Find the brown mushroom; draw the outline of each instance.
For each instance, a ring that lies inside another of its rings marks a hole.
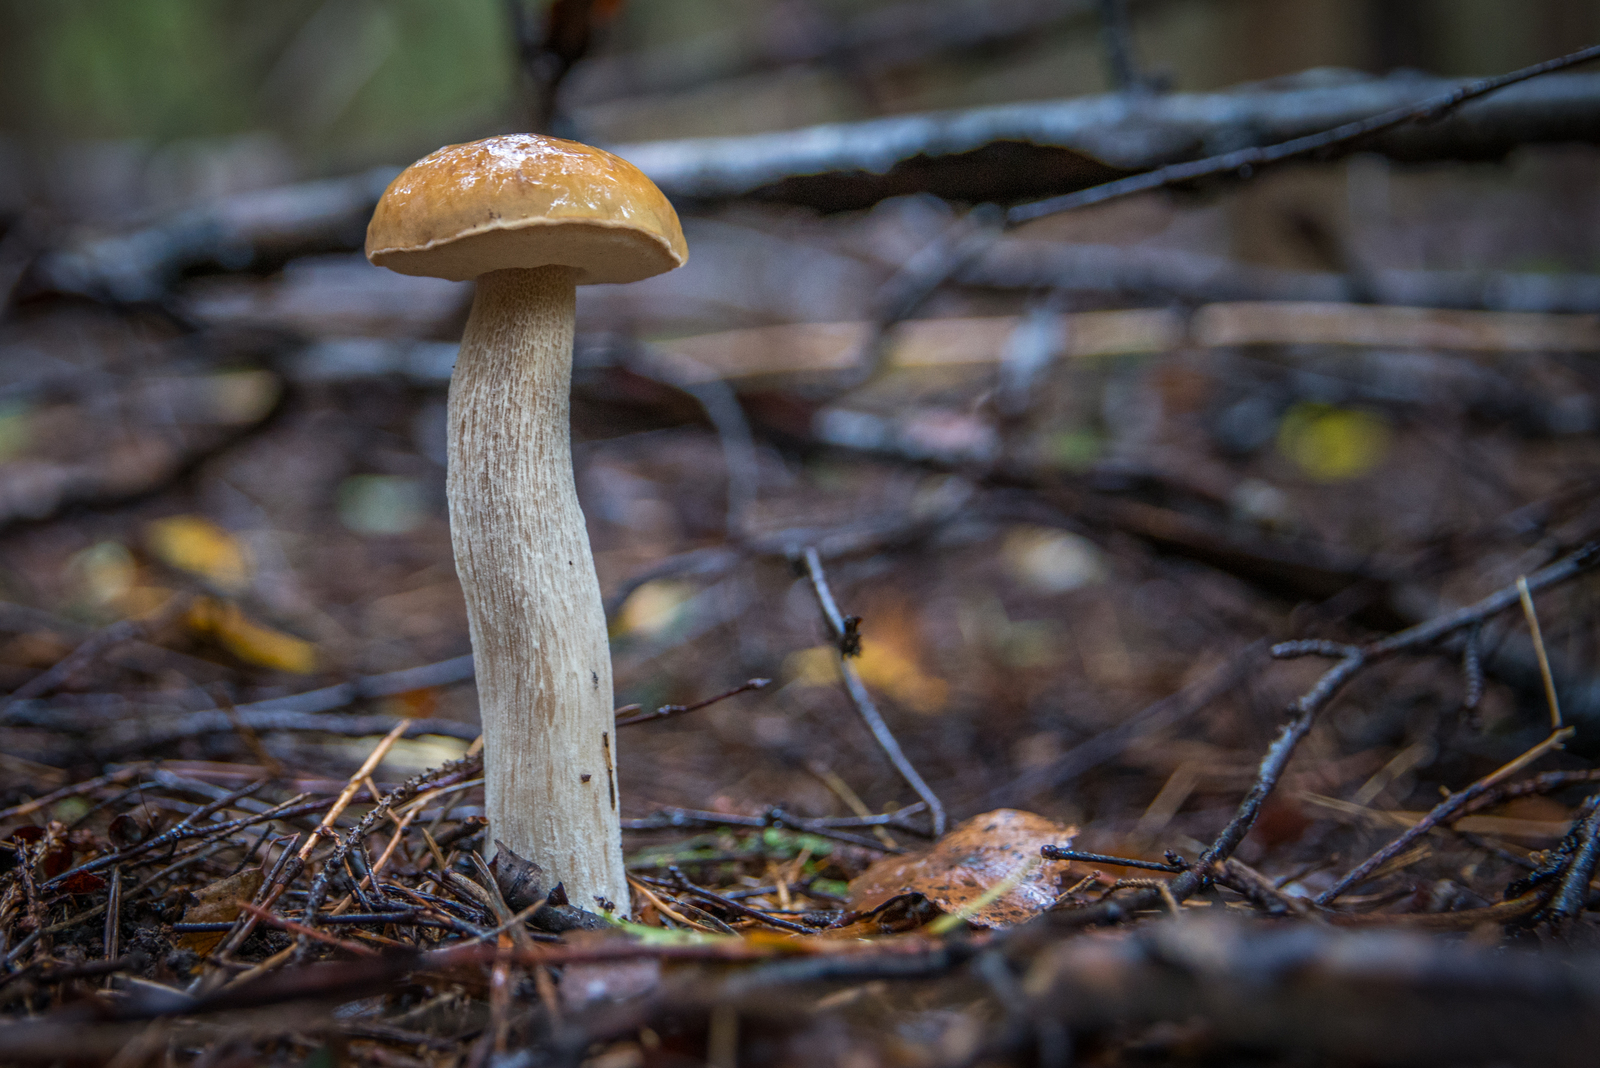
[[[457,570],[467,601],[483,727],[489,837],[539,864],[583,908],[602,900],[628,912],[628,888],[621,859],[611,669],[606,622],[571,463],[569,404],[576,285],[636,281],[684,264],[687,250],[676,213],[663,194],[633,165],[600,149],[540,135],[507,135],[440,149],[404,170],[383,194],[368,228],[366,250],[372,263],[408,274],[478,282],[449,390],[448,499]]]

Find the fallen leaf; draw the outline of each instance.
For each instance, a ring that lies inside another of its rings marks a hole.
[[[176,515],[153,521],[146,526],[146,540],[153,554],[171,567],[200,576],[225,592],[239,592],[249,584],[252,563],[244,546],[224,529],[208,519],[193,515]]]
[[[196,903],[186,908],[182,919],[183,923],[210,923],[231,922],[236,920],[242,910],[239,901],[250,900],[261,886],[264,877],[258,868],[251,868],[200,888],[195,893]],[[226,932],[181,933],[176,939],[177,945],[205,956],[221,942]]]
[[[104,889],[107,885],[105,879],[93,873],[82,872],[75,875],[71,875],[58,884],[57,888],[60,892],[79,895],[89,894]]]
[[[687,606],[696,590],[691,584],[673,580],[655,580],[644,584],[632,593],[624,603],[613,626],[616,634],[649,638],[663,633],[684,617]]]
[[[978,902],[993,886],[1015,875],[1039,858],[1043,844],[1068,845],[1076,833],[1076,828],[1063,826],[1036,814],[1018,810],[1000,809],[966,820],[921,853],[888,857],[875,863],[849,884],[849,902],[852,909],[869,912],[900,896],[919,893],[948,914],[970,909],[966,920],[974,926],[1000,928],[1017,925],[1048,909],[1055,901],[1068,868],[1067,862],[1045,861],[1026,874],[1011,889],[986,904]]]
[[[244,661],[277,670],[298,674],[309,674],[317,669],[317,655],[315,647],[305,640],[251,621],[235,603],[206,597],[197,598],[185,617],[189,627],[197,633],[211,637],[224,648]]]
[[[1390,436],[1389,425],[1381,416],[1365,411],[1307,402],[1295,405],[1285,414],[1279,428],[1277,440],[1279,450],[1290,459],[1309,477],[1320,482],[1335,482],[1358,478],[1369,473],[1381,464],[1388,450]]]

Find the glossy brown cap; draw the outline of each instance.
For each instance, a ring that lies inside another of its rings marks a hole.
[[[632,282],[675,268],[687,262],[687,248],[676,212],[661,191],[636,167],[611,153],[575,142],[532,134],[512,134],[441,148],[404,170],[389,186],[376,207],[367,231],[366,254],[371,263],[405,274],[466,280],[492,270],[561,264],[577,268],[579,284]]]

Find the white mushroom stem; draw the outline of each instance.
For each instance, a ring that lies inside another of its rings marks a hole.
[[[490,836],[543,867],[547,880],[564,882],[571,903],[594,912],[598,895],[626,915],[630,902],[621,855],[611,666],[604,610],[574,480],[570,442],[569,403],[575,304],[574,271],[569,267],[498,270],[481,276],[449,390],[449,505],[455,560],[467,604],[484,736],[486,801]]]

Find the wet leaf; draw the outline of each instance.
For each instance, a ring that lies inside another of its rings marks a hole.
[[[975,926],[997,928],[1020,924],[1047,909],[1055,901],[1068,866],[1066,862],[1044,862],[1025,874],[1014,887],[986,904],[977,903],[993,886],[1015,875],[1037,859],[1043,844],[1069,844],[1077,830],[1025,811],[1000,809],[965,821],[924,851],[909,855],[883,858],[850,883],[850,907],[864,912],[874,910],[897,897],[919,893],[948,914],[972,909],[967,921]]]
[[[251,899],[262,884],[263,876],[258,868],[251,868],[194,891],[198,902],[187,907],[181,921],[185,923],[214,923],[234,921],[242,911],[239,901]],[[221,942],[226,932],[181,933],[176,940],[178,945],[202,955],[207,954]]]

